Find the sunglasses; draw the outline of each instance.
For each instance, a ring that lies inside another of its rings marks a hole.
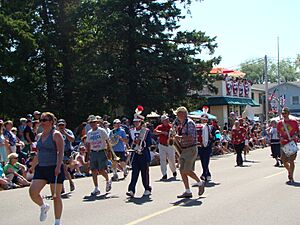
[[[52,120],[44,118],[39,120],[42,122],[45,122],[50,121]]]

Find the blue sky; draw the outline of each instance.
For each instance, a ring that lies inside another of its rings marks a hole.
[[[270,58],[277,60],[277,38],[279,35],[280,59],[287,58],[294,60],[300,52],[300,12],[300,0],[207,0],[200,2],[193,2],[191,9],[191,15],[187,15],[187,18],[181,22],[181,29],[186,30],[200,30],[211,36],[217,36],[218,48],[214,54],[222,56],[222,60],[219,66],[232,69],[236,69],[240,63],[257,58],[263,58],[265,54]],[[207,58],[206,55],[201,57]]]

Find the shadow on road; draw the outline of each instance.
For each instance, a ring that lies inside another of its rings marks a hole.
[[[210,187],[214,187],[219,185],[222,183],[217,183],[209,181],[207,182],[205,182],[205,187],[210,188]]]
[[[72,197],[71,193],[73,192],[67,192],[62,194],[61,193],[61,198],[64,199],[70,199],[71,195]],[[49,200],[53,200],[53,199],[52,195],[49,195],[42,197],[46,199]]]
[[[86,196],[83,197],[83,202],[90,202],[98,200],[102,200],[114,198],[119,198],[118,196],[114,195],[109,195],[109,193],[106,193],[106,194],[95,196],[92,195]]]
[[[142,205],[148,202],[152,202],[153,200],[149,197],[151,196],[143,196],[139,198],[133,197],[135,198],[127,198],[127,201],[124,203],[132,203],[138,205]]]
[[[173,177],[166,179],[162,179],[154,181],[155,182],[164,182],[165,183],[177,181],[181,181],[181,180],[174,177]]]
[[[178,206],[187,207],[199,206],[202,205],[202,201],[199,200],[206,197],[198,197],[200,198],[192,199],[187,198],[185,199],[181,199],[175,202],[170,203],[174,206]]]
[[[287,181],[286,184],[290,186],[299,187],[300,187],[300,182],[293,182]]]
[[[248,160],[244,160],[244,162],[251,163],[260,163],[260,161]]]

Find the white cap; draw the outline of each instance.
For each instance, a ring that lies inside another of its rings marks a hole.
[[[113,122],[113,124],[121,123],[122,122],[118,119],[115,119]]]

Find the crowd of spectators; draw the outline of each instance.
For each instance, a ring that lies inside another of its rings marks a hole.
[[[43,132],[39,122],[40,112],[36,110],[33,115],[29,114],[25,117],[14,122],[10,120],[4,121],[0,120],[0,187],[3,189],[8,189],[27,186],[29,185],[34,173],[31,168],[31,163],[36,154],[36,138],[38,133]],[[73,178],[88,176],[90,175],[88,156],[85,145],[86,133],[90,128],[88,122],[82,122],[74,131],[74,139],[68,153],[64,154],[68,156],[64,163]],[[245,155],[250,150],[257,148],[263,148],[268,145],[270,140],[268,132],[269,128],[266,123],[254,122],[247,121],[239,117],[240,125],[247,129],[246,144],[250,148],[245,148]],[[213,140],[212,149],[212,155],[221,155],[234,152],[233,145],[231,141],[231,131],[232,127],[226,123],[221,129],[216,120],[212,120],[208,122],[212,129]],[[151,165],[159,165],[158,141],[156,136],[152,133],[151,160]],[[111,129],[111,125],[108,121],[109,117],[102,118],[97,116],[101,125],[109,133]],[[159,118],[156,119],[152,119],[144,124],[152,131],[159,124]],[[122,126],[127,134],[131,126],[129,119],[123,117],[122,122]],[[59,129],[59,123],[56,128]]]

